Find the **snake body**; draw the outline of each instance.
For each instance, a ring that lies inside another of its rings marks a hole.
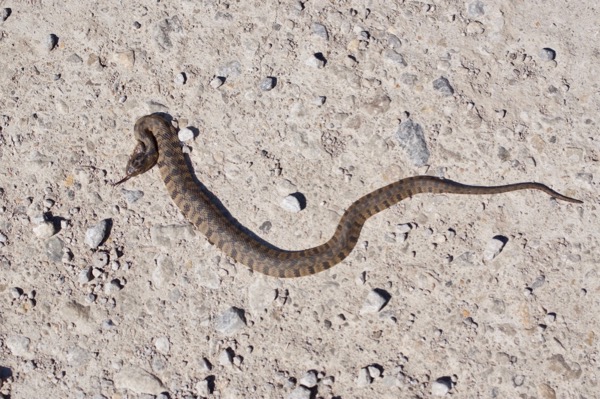
[[[183,214],[210,242],[236,261],[267,275],[284,278],[311,275],[328,269],[345,259],[357,244],[362,227],[367,219],[404,199],[420,193],[485,194],[495,194],[527,189],[540,190],[560,200],[577,203],[582,201],[567,197],[542,184],[530,182],[496,186],[473,186],[431,176],[416,176],[403,179],[371,192],[350,205],[341,218],[334,234],[327,242],[309,249],[294,251],[279,249],[259,238],[234,221],[227,211],[216,201],[206,189],[196,182],[183,154],[176,129],[161,116],[155,114],[142,117],[136,122],[134,129],[135,137],[138,143],[126,169],[127,176],[120,183],[134,176],[145,172],[157,164],[168,192],[174,202]]]

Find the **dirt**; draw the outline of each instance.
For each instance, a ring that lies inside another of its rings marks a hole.
[[[139,398],[393,398],[442,396],[460,398],[589,398],[598,396],[599,373],[598,187],[598,11],[593,3],[548,1],[388,2],[230,2],[204,1],[58,2],[34,0],[0,2],[0,397]],[[195,137],[184,144],[196,175],[244,226],[280,248],[303,249],[320,244],[332,235],[341,214],[356,199],[395,180],[426,173],[470,184],[493,185],[535,180],[585,202],[580,205],[560,202],[537,190],[491,196],[417,195],[369,219],[352,254],[334,269],[305,278],[284,280],[263,276],[224,256],[186,222],[169,197],[156,169],[116,187],[134,144],[132,128],[137,118],[157,111],[172,117],[179,128],[189,127]],[[424,142],[408,145],[397,140],[399,123],[421,126]],[[307,203],[299,213],[286,210],[281,201],[298,192]],[[85,234],[102,222],[98,247]]]

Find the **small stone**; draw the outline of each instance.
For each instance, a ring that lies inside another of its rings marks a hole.
[[[9,293],[12,299],[19,299],[23,293],[23,292],[20,288],[16,287],[14,287],[9,290]]]
[[[390,48],[391,49],[385,49],[383,52],[383,56],[385,60],[389,61],[394,64],[398,65],[402,67],[406,67],[408,65],[405,60],[402,54],[401,54]]]
[[[556,56],[556,51],[550,48],[543,48],[540,52],[539,56],[541,60],[546,61],[551,61],[555,60]]]
[[[86,231],[85,238],[85,243],[92,249],[96,249],[105,239],[108,233],[110,223],[110,219],[104,219],[99,222],[95,225],[91,227]]]
[[[218,359],[219,363],[223,366],[231,366],[233,363],[234,351],[230,348],[225,348],[220,354]]]
[[[287,399],[310,399],[312,394],[310,389],[301,385],[297,387],[287,396]]]
[[[281,207],[285,210],[289,212],[296,213],[300,212],[302,209],[301,203],[297,197],[293,195],[288,195],[283,199],[281,203]]]
[[[187,79],[187,78],[186,74],[182,72],[182,73],[177,74],[174,79],[174,83],[177,85],[183,85],[186,83]]]
[[[150,232],[151,240],[153,244],[167,247],[172,246],[182,241],[186,241],[192,239],[195,235],[194,228],[190,225],[156,225],[151,227]]]
[[[163,354],[166,355],[169,353],[170,349],[170,342],[168,338],[163,336],[164,337],[160,337],[155,340],[155,346],[158,352]]]
[[[107,265],[109,260],[109,256],[107,252],[105,251],[99,251],[95,253],[94,253],[92,261],[93,266],[96,268],[102,268]]]
[[[390,34],[387,35],[387,43],[390,48],[395,49],[400,48],[402,44],[401,40],[395,35],[390,33]]]
[[[6,244],[8,241],[8,237],[4,234],[0,232],[0,244]]]
[[[127,203],[131,204],[134,203],[140,199],[144,196],[144,192],[140,190],[129,190],[122,188],[121,191],[127,202]]]
[[[156,395],[166,391],[166,388],[156,376],[140,368],[129,366],[131,367],[125,367],[115,375],[113,379],[115,388],[120,389],[127,389],[137,393],[144,393]]]
[[[98,268],[92,268],[92,275],[94,278],[98,278],[99,277],[103,274],[103,270]]]
[[[191,140],[194,138],[194,134],[192,130],[188,128],[182,128],[184,129],[180,129],[178,133],[178,137],[181,142],[183,142]]]
[[[365,387],[371,384],[372,380],[371,376],[370,376],[366,367],[365,368],[361,368],[358,374],[358,376],[356,380],[356,383],[358,387]]]
[[[92,273],[92,269],[93,268],[89,267],[80,271],[78,275],[78,282],[81,284],[85,284],[92,280],[93,276]]]
[[[312,103],[317,106],[323,106],[326,101],[326,96],[318,96],[313,98]]]
[[[113,62],[115,62],[119,66],[126,69],[131,70],[135,63],[135,52],[132,50],[125,50],[127,51],[122,51],[114,53],[112,57]]]
[[[379,312],[388,302],[392,296],[388,292],[381,289],[372,289],[368,294],[366,298],[360,311],[360,314],[371,314]]]
[[[305,373],[303,377],[301,377],[299,381],[301,385],[302,385],[306,387],[311,388],[317,385],[318,380],[316,371],[312,370],[310,370]]]
[[[454,94],[454,90],[447,79],[445,77],[441,77],[433,81],[432,86],[433,84],[433,89],[437,91],[443,96],[451,96]]]
[[[266,77],[261,81],[259,85],[259,89],[262,91],[269,91],[273,89],[276,85],[277,81],[277,79],[273,77]]]
[[[62,262],[64,244],[62,240],[56,236],[54,236],[47,240],[46,245],[46,253],[50,261],[55,262]]]
[[[212,364],[206,358],[202,358],[200,361],[200,367],[201,371],[207,372],[212,370]]]
[[[419,167],[427,164],[430,154],[421,125],[414,122],[410,119],[408,119],[401,123],[395,133],[395,136],[401,146],[406,152],[413,165]]]
[[[137,22],[139,21],[134,21],[134,23],[132,25],[134,29],[138,29],[141,28],[141,23]]]
[[[431,385],[431,392],[433,396],[444,396],[449,392],[452,387],[452,382],[450,378],[451,377],[441,377],[434,381]]]
[[[105,294],[110,295],[120,291],[122,288],[122,286],[119,279],[113,279],[107,284],[106,284],[104,288]]]
[[[329,37],[327,28],[323,25],[316,22],[312,24],[312,33],[326,41],[328,41]]]
[[[45,47],[48,51],[52,51],[58,44],[59,38],[54,34],[49,34],[46,38],[44,43]]]
[[[217,76],[212,79],[209,84],[214,89],[216,89],[222,86],[225,82],[225,79],[226,78]]]
[[[116,271],[120,269],[120,265],[119,261],[115,261],[111,262],[111,269],[114,271]]]
[[[27,337],[20,335],[12,335],[7,338],[5,342],[6,346],[14,356],[23,357],[29,357],[30,355],[29,351],[31,340]]]
[[[370,376],[374,379],[378,379],[381,378],[382,374],[382,372],[381,368],[375,365],[372,365],[367,367],[367,371],[368,371]]]
[[[315,68],[320,69],[324,67],[326,63],[325,59],[321,53],[315,53],[304,63],[309,66]]]
[[[210,385],[209,380],[205,379],[196,383],[195,388],[196,394],[201,397],[207,397],[213,393],[210,389]]]
[[[471,36],[483,34],[485,31],[484,25],[481,22],[477,21],[472,21],[467,24],[466,31],[467,35]]]
[[[483,256],[484,260],[489,261],[493,260],[497,255],[501,252],[508,241],[508,238],[500,235],[497,235],[490,240],[487,245],[484,251]]]
[[[215,329],[219,332],[226,335],[232,335],[237,333],[243,329],[246,325],[244,310],[235,307],[231,307],[226,310],[217,317],[215,323]]]
[[[470,2],[467,6],[467,11],[470,17],[475,18],[482,17],[485,13],[484,8],[484,4],[481,0],[477,0]]]
[[[44,207],[48,209],[52,207],[55,203],[55,201],[47,198],[48,199],[45,199],[43,203]]]
[[[3,8],[0,12],[0,23],[1,23],[7,20],[10,15],[11,15],[12,11],[10,8]]]
[[[50,221],[44,220],[46,221],[43,221],[35,227],[33,229],[34,234],[39,238],[46,239],[52,237],[55,233],[56,235],[57,230],[54,224]]]

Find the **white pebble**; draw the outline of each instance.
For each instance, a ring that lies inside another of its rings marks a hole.
[[[367,370],[369,374],[373,379],[377,379],[381,377],[381,369],[378,367],[373,365],[367,367]]]
[[[223,366],[231,366],[233,363],[233,358],[234,354],[231,348],[225,348],[220,354],[218,359],[219,363]]]
[[[10,295],[12,298],[13,299],[19,299],[22,294],[22,290],[21,289],[17,287],[14,287],[9,290]]]
[[[168,337],[160,337],[155,340],[155,346],[158,352],[163,354],[165,355],[169,353],[170,349],[170,343]]]
[[[46,38],[44,44],[47,50],[50,51],[51,51],[57,46],[59,38],[54,34],[49,34]]]
[[[448,393],[451,388],[452,383],[450,379],[448,378],[439,378],[431,384],[431,392],[433,396],[444,396]]]
[[[367,368],[361,368],[358,374],[358,376],[356,380],[356,383],[358,387],[365,387],[371,383],[372,379],[368,372]]]
[[[275,87],[276,83],[276,78],[272,77],[266,77],[261,81],[259,85],[259,89],[263,91],[269,91],[273,89]]]
[[[214,77],[209,84],[212,88],[216,89],[220,87],[224,84],[225,80],[225,78],[221,77]]]
[[[177,74],[174,80],[174,83],[178,85],[184,85],[186,82],[186,76],[184,73],[180,73],[178,74]]]
[[[91,227],[86,231],[85,238],[85,243],[92,249],[96,249],[104,240],[106,236],[109,225],[109,219],[104,219],[99,222],[95,225]]]
[[[299,380],[300,384],[306,387],[311,388],[317,385],[317,373],[313,370],[309,370],[311,371],[306,372],[304,376]]]
[[[325,66],[326,62],[321,54],[314,54],[305,62],[308,66],[319,69],[323,68]]]
[[[122,287],[119,280],[117,279],[113,279],[110,283],[106,284],[104,288],[105,294],[109,295],[117,292],[121,290],[123,288]]]
[[[215,329],[219,332],[226,335],[232,335],[242,330],[246,325],[246,321],[244,316],[244,312],[242,309],[231,307],[226,310],[217,317],[215,323]]]
[[[281,207],[285,210],[289,212],[296,213],[301,211],[302,209],[300,202],[296,196],[292,195],[289,195],[283,199],[281,203]]]
[[[379,312],[387,303],[390,299],[390,295],[385,291],[378,289],[374,289],[369,292],[366,298],[360,311],[360,314],[370,314]]]
[[[6,21],[11,14],[11,9],[9,8],[3,8],[0,12],[0,23]]]
[[[483,256],[484,260],[489,261],[493,260],[503,249],[507,241],[506,237],[497,235],[491,239],[488,243],[484,251]]]
[[[540,52],[540,59],[544,61],[553,61],[556,57],[556,51],[550,48],[543,48]]]
[[[303,386],[299,386],[293,390],[287,397],[287,399],[310,399],[311,397],[311,390]]]
[[[6,346],[14,356],[22,357],[25,356],[29,356],[29,351],[31,340],[27,337],[20,335],[12,335],[7,338],[5,342]]]
[[[80,271],[78,275],[78,283],[83,284],[87,283],[92,280],[92,273],[91,266]]]
[[[192,130],[188,128],[184,128],[179,130],[178,135],[179,140],[183,142],[191,140],[194,138],[194,134]]]
[[[1,233],[0,234],[0,244],[4,244],[7,243],[8,239],[8,238],[5,234]]]
[[[204,380],[197,382],[195,386],[196,394],[201,397],[208,397],[212,393],[210,389],[209,382],[206,378]]]
[[[56,229],[54,225],[51,221],[43,221],[35,227],[33,229],[34,234],[38,237],[44,239],[49,238],[55,234],[56,233]]]

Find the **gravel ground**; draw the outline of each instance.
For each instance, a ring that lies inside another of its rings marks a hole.
[[[598,11],[593,2],[515,1],[351,2],[285,1],[266,5],[261,2],[178,1],[72,2],[0,0],[0,394],[4,398],[388,398],[594,398],[600,393],[598,241],[598,57]],[[154,112],[168,113],[176,120],[196,174],[243,224],[280,248],[303,249],[322,243],[332,235],[340,215],[354,200],[392,181],[418,174],[431,174],[466,183],[489,185],[536,180],[586,202],[582,205],[559,202],[540,192],[525,191],[493,196],[419,195],[369,219],[355,251],[341,264],[322,274],[286,281],[260,275],[222,255],[189,225],[171,202],[156,169],[115,188],[134,144],[131,130],[137,117]]]

